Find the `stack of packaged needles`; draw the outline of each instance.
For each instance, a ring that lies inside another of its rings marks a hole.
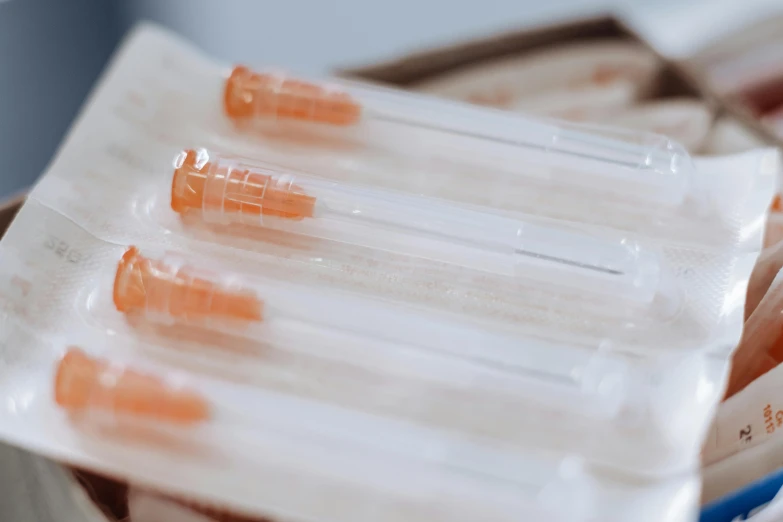
[[[678,144],[656,135],[528,119],[509,113],[339,81],[324,83],[239,67],[226,71],[161,29],[145,25],[131,33],[46,173],[0,244],[0,437],[31,450],[164,492],[275,520],[339,522],[455,521],[668,522],[695,520],[700,502],[700,449],[727,378],[728,363],[741,335],[747,281],[762,244],[766,214],[776,184],[777,152],[763,149],[726,157],[692,158]]]

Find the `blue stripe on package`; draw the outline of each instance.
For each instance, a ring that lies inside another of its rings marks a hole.
[[[737,522],[748,520],[767,506],[776,496],[783,486],[783,467],[765,477],[723,497],[706,504],[702,509],[699,522]]]

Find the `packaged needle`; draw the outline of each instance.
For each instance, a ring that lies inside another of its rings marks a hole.
[[[0,437],[43,454],[127,479],[141,487],[250,516],[327,522],[398,521],[552,520],[557,522],[690,521],[698,507],[700,450],[726,382],[728,363],[741,335],[748,278],[762,245],[778,164],[777,151],[762,149],[725,157],[693,158],[677,142],[646,132],[534,119],[474,106],[358,84],[215,64],[162,29],[141,25],[123,45],[54,159],[0,245],[1,354]]]

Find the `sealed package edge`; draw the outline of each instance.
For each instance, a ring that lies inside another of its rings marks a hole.
[[[123,48],[1,246],[0,299],[5,338],[0,435],[23,445],[179,495],[194,496],[252,513],[325,521],[494,520],[543,519],[566,522],[639,520],[685,522],[696,513],[698,450],[725,379],[727,359],[740,337],[746,283],[761,244],[778,156],[762,150],[726,158],[692,160],[678,145],[659,137],[598,127],[568,126],[338,82],[330,86],[238,68],[228,75],[161,30],[143,26]],[[526,255],[523,281],[485,269],[486,252],[498,250],[502,260]],[[508,207],[516,195],[531,187],[526,205]],[[660,306],[659,295],[675,295],[673,307]],[[625,293],[650,306],[627,307]],[[546,266],[541,276],[526,267]]]

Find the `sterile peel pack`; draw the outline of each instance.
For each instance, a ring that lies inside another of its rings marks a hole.
[[[339,81],[327,85],[239,68],[229,74],[163,30],[141,25],[122,47],[46,173],[0,244],[0,304],[2,324],[0,437],[54,457],[116,474],[145,485],[253,513],[300,521],[427,520],[686,521],[698,505],[698,454],[713,411],[723,392],[728,360],[740,337],[748,278],[761,246],[779,161],[774,149],[693,161],[678,145],[658,136],[545,121]]]

